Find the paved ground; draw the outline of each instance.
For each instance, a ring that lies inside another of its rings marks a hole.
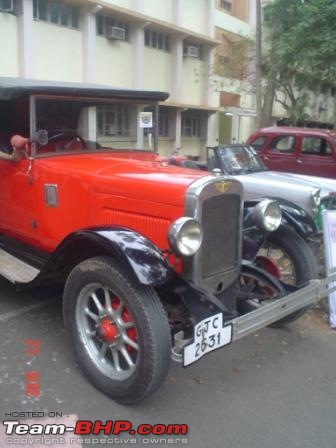
[[[63,328],[60,301],[49,301],[59,297],[59,293],[41,290],[30,293],[17,293],[4,281],[0,281],[0,358],[1,420],[9,411],[61,411],[64,415],[76,414],[81,418],[109,420],[121,419],[129,420],[135,425],[143,423],[185,423],[189,425],[188,446],[195,448],[297,448],[334,448],[336,443],[336,332],[330,330],[318,312],[310,313],[285,329],[267,329],[226,349],[213,353],[194,366],[184,370],[173,363],[165,383],[155,395],[145,402],[132,407],[126,407],[115,404],[91,386],[82,375],[75,363]],[[29,370],[40,370],[42,394],[39,400],[27,400],[24,389],[24,374]],[[42,340],[40,355],[32,358],[25,354],[24,342],[26,338]],[[125,448],[131,446],[144,446],[140,440],[137,445],[121,444]],[[24,312],[20,315],[14,314],[20,310]],[[181,447],[180,443],[169,446]]]

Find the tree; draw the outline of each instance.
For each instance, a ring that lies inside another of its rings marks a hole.
[[[275,0],[264,7],[263,73],[265,81],[264,92],[264,98],[261,116],[261,125],[267,124],[267,118],[271,116],[271,112],[274,99],[283,105],[288,114],[290,121],[294,124],[308,116],[306,111],[309,99],[308,92],[321,93],[336,91],[336,2],[332,0]]]

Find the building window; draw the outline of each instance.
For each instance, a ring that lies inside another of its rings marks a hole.
[[[196,111],[187,111],[182,113],[182,136],[185,137],[195,137],[199,138],[201,135],[201,117],[200,112]]]
[[[168,137],[169,135],[169,112],[167,107],[160,107],[159,110],[159,136],[162,137]]]
[[[79,7],[71,5],[61,2],[57,0],[33,0],[33,15],[34,19],[48,22],[75,29],[79,29]]]
[[[97,108],[97,125],[98,135],[101,137],[130,137],[129,112],[129,107],[126,105],[122,105],[114,104],[110,105],[102,106]]]
[[[169,35],[155,31],[147,29],[145,31],[145,46],[169,52],[170,48]]]
[[[0,0],[0,11],[5,12],[11,13],[15,13],[16,11],[16,0]]]
[[[117,40],[129,41],[129,25],[126,23],[118,20],[109,16],[101,15],[97,15],[96,19],[97,23],[97,35]]]
[[[219,4],[220,8],[228,12],[231,12],[232,10],[232,2],[228,0],[220,0]]]

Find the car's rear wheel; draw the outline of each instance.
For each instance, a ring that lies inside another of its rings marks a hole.
[[[112,260],[106,257],[97,257],[85,261],[76,266],[68,277],[64,292],[64,320],[78,361],[85,374],[94,385],[116,401],[125,404],[137,402],[150,395],[160,386],[166,375],[169,366],[171,345],[170,328],[163,308],[153,288],[140,285],[136,279]]]

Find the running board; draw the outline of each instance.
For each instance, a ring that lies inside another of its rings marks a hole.
[[[225,323],[224,325],[232,324],[232,343],[259,330],[275,322],[300,309],[310,305],[327,296],[332,292],[336,290],[336,272],[332,272],[327,278],[321,279],[311,280],[308,285],[292,293],[269,304],[262,306],[258,309],[245,314]],[[184,339],[182,330],[174,336],[174,346],[171,353],[172,360],[176,362],[182,362],[183,357],[182,354],[184,347],[193,341],[190,339]]]
[[[0,249],[0,275],[8,280],[13,283],[29,283],[37,277],[40,272],[39,270],[26,263],[2,249]]]

